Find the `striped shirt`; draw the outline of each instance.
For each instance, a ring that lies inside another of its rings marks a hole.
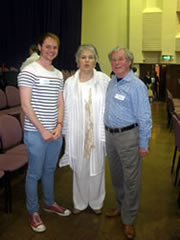
[[[139,146],[146,149],[148,145],[148,141],[151,136],[151,131],[152,125],[150,104],[148,99],[147,88],[143,82],[135,76],[131,70],[123,79],[118,82],[115,75],[108,85],[106,96],[105,111],[105,115],[104,119],[105,125],[111,128],[120,128],[125,127],[132,124],[137,123],[139,127]]]
[[[63,76],[61,72],[54,67],[54,71],[49,71],[44,68],[37,62],[33,62],[24,68],[22,72],[18,76],[18,85],[19,87],[23,86],[32,88],[32,92],[31,103],[33,109],[37,117],[41,123],[47,130],[52,131],[56,126],[57,121],[58,117],[58,102],[59,92],[63,91],[64,85]],[[37,131],[36,127],[32,123],[25,115],[24,130],[31,131]]]

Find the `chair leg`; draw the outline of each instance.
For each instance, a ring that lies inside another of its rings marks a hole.
[[[171,171],[171,176],[173,174],[175,162],[177,150],[177,146],[175,146],[173,157]]]
[[[174,184],[174,186],[176,186],[178,178],[180,166],[180,155],[178,161],[178,162],[176,170],[176,174]]]
[[[169,130],[172,131],[173,127],[172,115],[171,117],[169,126]]]
[[[168,113],[168,117],[167,128],[171,127],[170,126],[171,119],[171,115],[169,111]]]
[[[180,209],[180,193],[179,191],[178,200],[178,206]]]
[[[168,118],[167,129],[168,127],[171,131],[172,127],[172,112],[168,111]]]
[[[4,188],[4,199],[5,203],[4,201],[5,212],[8,213],[8,209],[9,195],[9,185],[7,173],[5,173]]]
[[[6,172],[5,175],[5,192],[4,190],[5,198],[5,212],[7,213],[11,213],[12,211],[12,192],[11,185],[10,176],[10,172]]]

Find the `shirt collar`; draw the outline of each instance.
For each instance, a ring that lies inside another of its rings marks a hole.
[[[134,76],[134,74],[132,70],[130,70],[127,75],[123,78],[121,79],[123,80],[117,81],[117,77],[115,74],[112,80],[115,82],[120,82],[124,81],[122,82],[127,81],[127,82],[131,81],[132,75]]]

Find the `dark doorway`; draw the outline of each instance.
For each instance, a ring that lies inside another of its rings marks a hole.
[[[165,101],[166,97],[166,65],[154,64],[140,64],[140,77],[143,82],[144,77],[145,79],[146,72],[149,72],[151,76],[156,72],[158,77],[159,82],[157,86],[158,98],[155,100]]]

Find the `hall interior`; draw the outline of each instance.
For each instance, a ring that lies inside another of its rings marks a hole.
[[[166,102],[159,101],[155,101],[151,104],[153,124],[152,133],[152,137],[150,141],[150,151],[148,156],[143,159],[142,183],[141,194],[141,202],[139,212],[135,226],[137,234],[136,239],[141,240],[180,240],[180,209],[177,200],[180,189],[178,185],[174,186],[175,171],[172,176],[170,172],[175,144],[174,133],[173,129],[167,128],[167,115]],[[0,190],[0,240],[11,240],[15,239],[20,240],[60,240],[93,240],[121,240],[125,239],[122,229],[122,224],[119,217],[113,218],[107,218],[104,213],[106,209],[114,208],[116,204],[112,187],[108,163],[106,158],[106,196],[102,215],[96,215],[89,209],[78,215],[72,215],[68,217],[62,217],[44,212],[42,200],[40,191],[40,202],[41,208],[40,213],[43,220],[47,227],[46,233],[36,233],[32,231],[28,223],[28,216],[26,210],[25,203],[24,174],[15,177],[12,182],[13,190],[12,194],[13,200],[13,212],[8,214],[4,212],[4,198],[2,184]],[[55,175],[55,191],[56,201],[67,208],[72,209],[72,170],[68,167],[63,168],[57,168]]]

